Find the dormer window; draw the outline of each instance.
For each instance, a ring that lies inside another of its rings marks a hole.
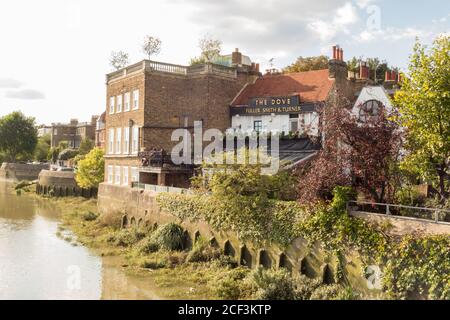
[[[367,101],[361,105],[359,113],[359,120],[362,121],[366,121],[369,117],[373,117],[379,115],[382,107],[382,103],[380,101],[376,100],[369,100]]]

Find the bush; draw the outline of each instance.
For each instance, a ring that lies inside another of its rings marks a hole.
[[[248,268],[240,267],[239,268],[233,269],[228,272],[225,277],[217,281],[217,286],[215,289],[217,296],[222,299],[229,300],[235,300],[242,299],[245,294],[251,293],[250,289],[246,287],[246,283],[244,280],[249,273],[250,272]]]
[[[320,279],[311,279],[304,275],[300,275],[300,276],[293,279],[294,280],[295,288],[295,296],[297,300],[310,300],[312,293],[318,288],[322,285]]]
[[[310,299],[313,300],[342,300],[343,294],[343,290],[344,290],[341,286],[334,284],[332,285],[323,285],[314,290],[311,295]]]
[[[111,243],[116,246],[128,247],[133,245],[135,244],[145,237],[145,232],[142,230],[135,228],[130,228],[128,229],[123,229],[119,231],[112,234],[107,240],[110,244]]]
[[[137,244],[137,250],[139,253],[146,254],[153,253],[159,251],[160,247],[158,243],[150,236],[143,239]]]
[[[253,286],[256,290],[255,298],[258,300],[295,300],[295,290],[292,278],[288,271],[283,269],[281,270],[266,270],[260,267],[250,274],[250,280]]]
[[[106,227],[111,227],[115,229],[119,229],[121,226],[122,219],[120,214],[113,212],[108,212],[106,213],[102,213],[99,217],[98,219],[101,226]]]
[[[152,239],[158,247],[159,249],[163,249],[171,251],[176,250],[182,250],[183,231],[182,227],[174,223],[169,223],[159,227],[152,236]]]
[[[83,217],[83,220],[88,221],[93,221],[97,219],[98,217],[98,215],[97,214],[90,211],[85,213],[84,213],[82,217]]]
[[[187,257],[187,261],[190,262],[208,262],[214,260],[219,259],[221,255],[221,253],[220,249],[215,248],[210,245],[205,239],[201,238],[197,240],[192,249],[189,253]]]

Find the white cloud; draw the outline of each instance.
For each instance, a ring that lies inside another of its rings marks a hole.
[[[24,89],[22,90],[18,90],[14,91],[10,90],[5,93],[5,97],[10,99],[31,100],[38,100],[45,99],[45,94],[39,91],[31,89]]]
[[[19,81],[13,78],[0,78],[0,88],[18,88],[22,86],[22,82]]]
[[[387,27],[389,28],[378,30],[365,30],[361,32],[357,35],[353,37],[357,42],[369,42],[378,40],[391,41],[398,41],[408,39],[413,39],[417,37],[421,38],[430,36],[431,32],[424,30],[418,29],[411,27],[401,28]]]

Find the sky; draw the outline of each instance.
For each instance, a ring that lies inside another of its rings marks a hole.
[[[344,49],[344,58],[359,57],[377,57],[406,71],[409,56],[417,36],[422,43],[431,44],[433,39],[450,31],[450,1],[446,0],[274,0],[126,0],[67,0],[1,0],[0,5],[0,117],[18,109],[29,116],[35,117],[38,124],[49,124],[53,122],[67,122],[73,117],[85,122],[94,114],[101,114],[106,108],[105,74],[112,71],[109,62],[110,52],[121,50],[129,53],[131,62],[137,62],[145,58],[140,48],[145,35],[158,36],[162,41],[162,51],[154,60],[178,64],[188,64],[191,58],[199,55],[198,40],[206,35],[222,40],[222,53],[227,54],[237,48],[255,62],[259,62],[263,70],[269,67],[269,59],[274,58],[273,67],[282,68],[292,63],[300,56],[331,55],[331,45],[338,44]]]

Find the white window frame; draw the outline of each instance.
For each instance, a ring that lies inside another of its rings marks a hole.
[[[113,167],[112,165],[108,165],[107,168],[107,182],[110,184],[114,183],[113,182],[114,176]]]
[[[122,184],[124,185],[128,185],[129,183],[129,167],[127,166],[123,166],[122,169],[123,170],[122,177]]]
[[[120,113],[122,112],[123,102],[123,97],[122,95],[118,95],[116,98],[116,113]]]
[[[115,184],[119,185],[121,182],[121,176],[122,172],[120,171],[122,171],[121,166],[114,166],[114,184]]]
[[[115,110],[115,99],[117,99],[113,96],[111,96],[109,102],[109,114],[114,114]]]
[[[137,154],[139,151],[139,127],[137,126],[133,126],[132,129],[132,154]]]
[[[129,154],[130,152],[130,128],[128,127],[124,127],[123,130],[123,139],[124,143],[123,148],[123,154]]]
[[[138,110],[139,108],[139,90],[134,90],[133,93],[133,110]]]
[[[131,167],[131,182],[139,182],[139,175],[138,168],[136,167]]]
[[[124,112],[130,111],[131,97],[131,96],[130,92],[126,92],[128,93],[125,93],[124,98]]]
[[[122,152],[122,129],[123,128],[120,127],[116,128],[115,148],[115,154],[121,154]]]
[[[114,128],[109,128],[108,139],[108,154],[113,154],[114,152],[114,132],[115,132]]]

